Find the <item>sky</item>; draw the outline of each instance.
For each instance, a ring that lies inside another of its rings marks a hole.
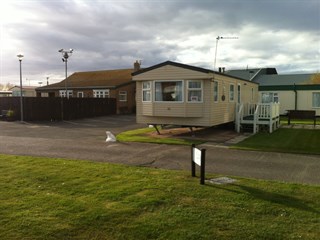
[[[0,0],[0,84],[19,84],[20,79],[19,62],[16,54],[22,53],[22,75],[23,85],[45,85],[48,77],[50,83],[61,81],[65,76],[65,67],[59,49],[75,49],[68,61],[68,76],[74,72],[129,68],[133,68],[133,63],[137,60],[141,60],[141,67],[145,68],[168,60],[210,69],[216,68],[225,66],[226,70],[252,68],[275,67],[280,74],[295,73],[315,73],[320,71],[320,0],[122,0]]]

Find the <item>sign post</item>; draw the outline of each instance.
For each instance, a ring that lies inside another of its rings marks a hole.
[[[204,149],[199,150],[199,149],[195,147],[195,144],[192,144],[191,151],[191,173],[192,177],[194,177],[196,176],[195,172],[196,173],[195,165],[198,164],[196,165],[200,166],[200,184],[203,185],[204,185],[205,181],[205,154],[206,150]]]

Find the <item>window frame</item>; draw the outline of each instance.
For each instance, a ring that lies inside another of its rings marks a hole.
[[[154,92],[154,97],[153,101],[157,103],[183,103],[184,101],[184,94],[185,96],[184,89],[184,81],[182,80],[155,80],[153,84],[154,89],[153,94]],[[157,100],[156,97],[156,84],[159,83],[168,83],[171,82],[176,82],[174,83],[180,82],[181,84],[181,100],[179,101],[169,101]]]
[[[219,101],[219,82],[215,80],[213,82],[213,99],[214,103],[218,103]]]
[[[96,98],[109,98],[110,96],[110,89],[93,89],[93,97]]]
[[[203,103],[203,81],[201,80],[188,80],[187,83],[187,102],[190,103]],[[192,100],[192,97],[198,97],[196,96],[191,96],[191,99],[189,99],[189,93],[192,91],[200,91],[200,100],[196,99],[198,100]],[[200,88],[193,88],[189,86],[189,82],[190,84],[191,82],[195,82],[200,83]]]
[[[119,91],[119,101],[122,102],[127,102],[127,91]],[[124,97],[124,99],[121,99],[121,97]]]
[[[77,92],[77,97],[79,98],[83,98],[84,96],[84,92]],[[81,95],[81,96],[80,97],[80,95]]]
[[[152,100],[152,94],[151,89],[152,91],[151,85],[152,87],[151,81],[145,81],[143,82],[142,83],[142,102],[151,102]],[[144,95],[145,97],[144,92],[149,93],[149,99],[145,99],[144,97]],[[148,85],[145,89],[144,84],[148,84]]]
[[[68,91],[64,90],[59,90],[59,97],[64,98],[62,97],[67,97],[67,94],[70,95],[68,97],[71,98],[69,97],[73,97],[73,90],[66,90]]]
[[[261,102],[264,103],[279,103],[279,93],[277,92],[262,92],[261,95]],[[271,101],[267,102],[264,101],[264,97],[263,96],[265,95],[269,95],[268,98],[269,99],[271,99]],[[277,101],[274,100],[277,99]]]
[[[320,96],[320,92],[312,92],[312,108],[316,108],[316,109],[320,108]],[[317,106],[315,106],[314,101],[314,95],[319,95],[318,97],[319,99],[319,105]]]
[[[235,84],[231,83],[230,82],[229,89],[229,102],[234,102],[235,100]],[[231,92],[231,87],[233,87],[233,89]]]

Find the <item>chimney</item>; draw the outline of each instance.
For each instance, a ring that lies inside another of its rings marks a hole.
[[[140,70],[141,61],[136,60],[136,62],[134,62],[134,71],[136,71]]]
[[[225,73],[225,67],[219,67],[219,73]]]

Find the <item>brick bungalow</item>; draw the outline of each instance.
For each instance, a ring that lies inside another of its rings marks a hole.
[[[132,81],[132,73],[140,69],[140,63],[136,61],[133,69],[127,69],[107,70],[83,72],[75,72],[66,79],[60,82],[41,87],[36,88],[37,96],[40,97],[65,97],[69,94],[69,97],[86,98],[115,98],[117,102],[117,113],[131,113],[135,112],[136,105],[135,98],[135,82]]]

